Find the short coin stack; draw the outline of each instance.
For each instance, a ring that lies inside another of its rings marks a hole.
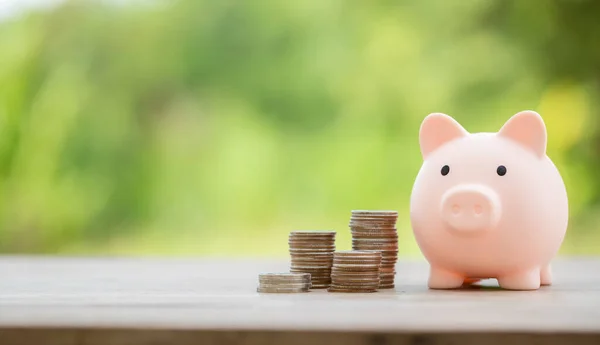
[[[267,273],[259,275],[259,285],[256,292],[263,293],[295,293],[308,292],[311,286],[311,279],[310,274],[294,273]]]
[[[292,231],[289,236],[288,244],[291,257],[291,267],[290,271],[296,273],[309,273],[311,276],[312,289],[318,289],[330,287],[331,282],[331,271],[333,260],[333,254],[335,251],[335,241],[336,231]]]
[[[376,211],[354,210],[349,224],[352,234],[352,250],[370,250],[381,251],[382,257],[380,271],[380,289],[394,288],[395,267],[398,256],[398,236],[396,226],[398,215],[397,211]]]
[[[334,254],[332,273],[332,283],[327,292],[367,293],[374,292],[378,290],[380,283],[380,273],[379,271],[382,258],[381,252],[375,251],[341,251]]]

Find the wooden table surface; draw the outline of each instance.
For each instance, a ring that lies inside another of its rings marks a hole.
[[[288,271],[287,261],[170,259],[133,259],[18,257],[0,257],[0,344],[59,345],[218,344],[333,344],[356,345],[415,344],[506,344],[531,343],[600,344],[600,258],[557,259],[554,263],[555,285],[535,291],[503,291],[493,279],[479,287],[450,291],[427,290],[426,284],[428,264],[421,261],[400,262],[397,266],[396,289],[369,294],[339,294],[318,290],[300,294],[256,294],[257,274],[264,272]]]

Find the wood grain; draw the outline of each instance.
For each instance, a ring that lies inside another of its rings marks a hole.
[[[372,294],[336,294],[318,290],[302,294],[256,294],[257,275],[262,272],[288,271],[287,261],[167,259],[0,257],[0,344],[134,344],[340,344],[349,345],[422,344],[466,344],[484,342],[488,344],[526,343],[571,344],[600,344],[600,259],[590,258],[557,259],[554,264],[555,285],[535,291],[503,291],[494,280],[484,282],[482,286],[450,291],[435,291],[426,289],[427,263],[420,261],[402,261],[397,266],[396,288]]]

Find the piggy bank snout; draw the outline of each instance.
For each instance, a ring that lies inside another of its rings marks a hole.
[[[501,210],[501,206],[498,195],[491,188],[481,185],[459,185],[448,190],[442,197],[441,210],[442,218],[452,231],[465,234],[478,233],[494,227],[499,221]]]

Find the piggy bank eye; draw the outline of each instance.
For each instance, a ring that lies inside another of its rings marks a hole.
[[[444,165],[441,170],[442,177],[443,176],[449,175],[448,174],[450,170],[450,167],[448,165]]]
[[[497,174],[500,176],[504,176],[507,172],[507,170],[505,166],[502,165],[497,168]]]

